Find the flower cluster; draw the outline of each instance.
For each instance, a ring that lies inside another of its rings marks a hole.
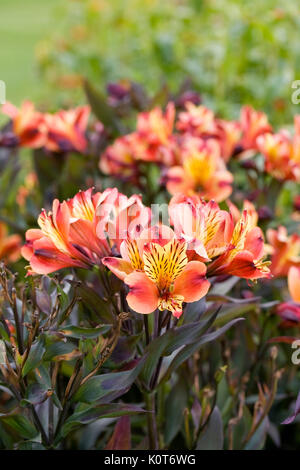
[[[93,188],[84,191],[80,191],[71,199],[60,203],[56,198],[53,203],[52,211],[47,212],[43,210],[38,219],[39,229],[31,229],[26,232],[26,243],[22,249],[22,254],[30,263],[30,273],[47,274],[66,267],[90,268],[95,265],[100,265],[103,257],[119,251],[121,240],[126,236],[128,232],[134,235],[135,231],[147,226],[150,218],[150,211],[144,207],[139,196],[128,198],[114,189],[107,189],[102,193],[98,192],[93,195]]]
[[[193,302],[205,296],[210,286],[209,277],[224,275],[233,275],[252,280],[271,276],[268,263],[265,259],[265,247],[262,231],[257,226],[257,215],[251,203],[247,203],[241,214],[232,204],[229,211],[221,210],[215,201],[206,202],[198,196],[175,195],[169,205],[169,217],[172,228],[166,225],[154,223],[151,210],[143,205],[139,196],[134,195],[129,199],[114,188],[93,194],[91,188],[84,192],[79,192],[73,199],[60,203],[57,199],[53,203],[53,210],[48,213],[43,210],[38,220],[40,228],[28,230],[26,234],[26,243],[22,250],[22,254],[30,263],[30,273],[46,274],[68,266],[87,268],[103,263],[107,267],[129,287],[127,300],[130,307],[140,313],[149,313],[157,309],[171,311],[177,318],[181,315],[183,302]]]
[[[139,164],[144,161],[150,161],[159,165],[163,171],[162,181],[171,195],[182,192],[188,195],[197,194],[207,200],[213,198],[217,201],[225,200],[231,193],[233,178],[225,166],[234,155],[247,160],[260,152],[264,158],[265,171],[278,180],[287,180],[300,181],[300,116],[295,116],[295,130],[293,138],[286,130],[274,133],[266,114],[249,106],[243,106],[238,121],[229,121],[217,118],[213,111],[202,105],[196,105],[191,102],[185,103],[185,110],[180,112],[176,119],[174,103],[170,102],[167,106],[165,113],[159,108],[138,114],[136,131],[116,139],[114,143],[107,148],[101,156],[99,164],[101,170],[106,174],[114,175],[122,179],[135,181],[139,172]]]
[[[211,110],[202,105],[197,106],[191,102],[185,103],[185,110],[180,112],[175,120],[175,105],[171,102],[167,105],[165,114],[160,108],[138,114],[136,130],[132,133],[118,138],[113,144],[109,146],[101,156],[99,164],[101,170],[106,174],[114,175],[126,180],[130,179],[134,181],[138,174],[140,162],[147,161],[155,162],[164,170],[162,179],[171,195],[181,192],[190,195],[196,194],[208,200],[213,198],[217,201],[225,200],[232,192],[233,175],[227,170],[226,164],[235,153],[258,151],[257,138],[261,135],[272,130],[264,113],[255,111],[249,106],[242,107],[240,121],[228,121],[217,118]]]
[[[268,132],[260,136],[257,140],[258,148],[265,158],[265,170],[278,180],[290,180],[300,182],[300,116],[295,116],[295,130],[293,138],[287,130],[282,130],[278,133],[274,134]]]
[[[51,152],[61,152],[76,151],[82,153],[87,149],[87,141],[85,136],[90,110],[90,106],[83,106],[68,110],[61,110],[53,114],[46,113],[42,113],[36,110],[32,102],[25,101],[19,109],[8,102],[3,105],[2,112],[10,117],[12,121],[12,127],[10,133],[5,132],[1,139],[2,145],[8,142],[12,145],[34,148],[44,148]]]

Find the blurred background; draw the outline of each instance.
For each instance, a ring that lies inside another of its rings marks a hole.
[[[267,0],[55,0],[48,1],[33,0],[1,0],[0,33],[1,47],[0,51],[1,77],[6,83],[8,100],[19,104],[24,97],[29,98],[50,109],[85,102],[81,86],[81,76],[87,77],[101,89],[108,83],[127,78],[139,82],[154,93],[166,82],[174,93],[188,77],[202,96],[204,102],[225,117],[233,118],[237,115],[242,104],[250,104],[267,112],[273,125],[290,124],[293,114],[299,112],[297,107],[291,103],[292,81],[300,77],[300,50],[299,46],[300,4],[298,0],[281,1]]]

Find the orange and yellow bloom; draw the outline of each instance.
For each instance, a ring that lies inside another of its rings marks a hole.
[[[5,103],[2,107],[2,112],[10,117],[12,121],[13,132],[17,138],[18,142],[18,146],[36,148],[42,147],[45,143],[45,137],[44,118],[42,113],[38,112],[30,101],[24,101],[19,109],[9,102]]]
[[[87,147],[87,141],[85,136],[90,110],[90,106],[83,106],[69,110],[61,110],[53,114],[45,114],[44,119],[46,130],[46,138],[45,147],[52,152],[60,152],[77,151],[83,153]]]
[[[291,296],[294,301],[300,303],[300,267],[293,266],[289,269],[288,276],[288,285]],[[300,313],[299,315],[299,321],[300,319]]]
[[[269,243],[269,251],[271,255],[271,271],[274,276],[287,276],[289,269],[293,266],[300,266],[300,236],[297,234],[288,235],[287,230],[284,226],[279,226],[277,230],[273,229],[269,229],[267,232],[267,239]]]
[[[206,295],[210,285],[205,276],[206,272],[206,265],[199,261],[188,261],[187,245],[184,241],[176,239],[171,230],[163,226],[158,229],[161,234],[166,233],[170,236],[166,240],[162,234],[160,238],[155,237],[152,241],[150,232],[142,233],[138,240],[127,240],[123,242],[122,253],[122,258],[105,258],[101,261],[113,272],[124,281],[129,288],[127,299],[129,306],[138,313],[147,314],[157,310],[169,310],[177,319],[182,315],[182,302],[194,302]]]
[[[6,103],[2,108],[2,112],[10,117],[12,121],[13,132],[17,139],[17,145],[32,148],[45,148],[52,152],[62,152],[75,151],[83,153],[87,147],[87,141],[85,136],[90,110],[90,106],[82,106],[74,109],[66,110],[61,110],[53,114],[46,113],[46,114],[36,111],[34,105],[29,101],[25,101],[18,110],[12,103]]]
[[[116,188],[92,194],[92,187],[86,191],[77,193],[72,199],[61,203],[56,199],[53,203],[52,211],[47,212],[43,210],[39,217],[38,222],[40,229],[31,229],[26,232],[26,243],[22,249],[22,256],[30,262],[30,273],[47,274],[66,267],[90,268],[94,265],[100,265],[102,258],[119,249],[121,241],[129,232],[133,234],[147,225],[150,217],[149,210],[143,206],[138,196],[127,197],[119,193]]]
[[[300,182],[300,116],[295,116],[295,130],[293,139],[287,131],[283,130],[276,134],[266,133],[260,136],[257,140],[258,147],[265,159],[265,170],[275,178],[282,181],[289,180]]]
[[[170,194],[183,193],[187,195],[197,194],[206,199],[213,199],[218,202],[223,200],[230,196],[232,189],[233,176],[226,168],[224,161],[220,156],[220,151],[219,144],[213,140],[209,140],[205,141],[201,139],[193,137],[189,137],[183,141],[181,149],[181,166],[177,165],[172,167],[167,171],[166,178],[166,187]]]

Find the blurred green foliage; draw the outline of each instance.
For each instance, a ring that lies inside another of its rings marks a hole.
[[[80,94],[76,79],[77,74],[86,76],[104,87],[107,82],[127,78],[142,83],[151,91],[157,90],[165,80],[174,91],[186,77],[190,77],[199,91],[203,94],[204,101],[225,116],[232,118],[237,114],[241,104],[249,103],[268,112],[273,123],[279,124],[288,123],[299,109],[291,103],[292,81],[300,77],[300,51],[298,45],[298,34],[300,22],[300,5],[298,0],[290,0],[284,3],[274,0],[153,0],[68,0],[58,19],[60,33],[54,30],[48,38],[40,43],[38,50],[38,60],[45,77],[51,82],[57,94],[57,87],[61,86],[60,100],[78,99]]]
[[[35,48],[38,42],[46,35],[55,28],[57,17],[55,11],[62,0],[41,1],[39,0],[1,0],[0,29],[0,79],[5,81],[6,85],[6,99],[19,105],[25,99],[42,100],[46,97],[50,90],[48,84],[41,81],[37,73],[35,57]]]

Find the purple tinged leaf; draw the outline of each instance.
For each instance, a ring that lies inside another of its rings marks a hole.
[[[106,450],[131,450],[131,431],[130,420],[129,416],[122,416],[118,421],[115,427],[113,434],[110,439],[105,449]]]
[[[299,391],[296,402],[295,406],[294,413],[283,421],[281,424],[290,424],[294,421],[298,414],[300,414],[300,391]]]

